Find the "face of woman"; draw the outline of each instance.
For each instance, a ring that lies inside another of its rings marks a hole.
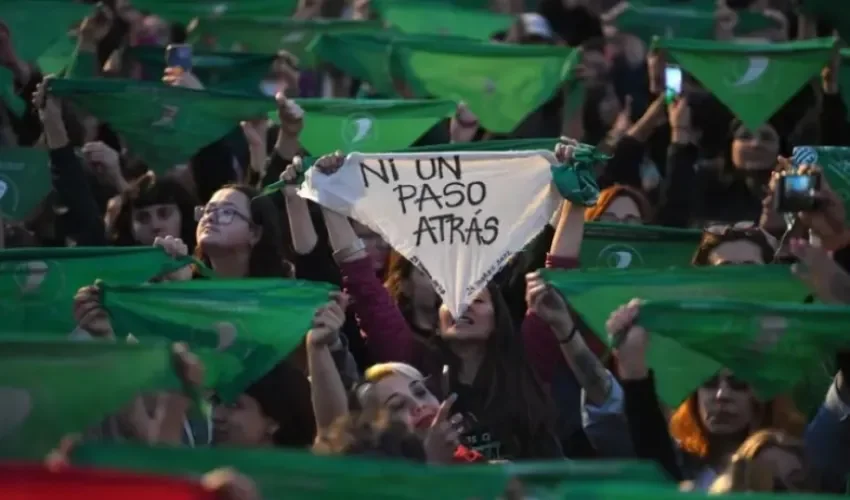
[[[214,430],[213,434],[215,443],[233,446],[260,446],[272,443],[272,436],[277,429],[277,424],[264,414],[256,400],[243,393],[232,405],[219,405],[214,408],[213,417]]]
[[[706,430],[712,435],[728,435],[747,431],[753,423],[755,416],[755,399],[749,385],[737,379],[727,370],[723,370],[716,376],[702,385],[697,391],[697,399],[699,411],[699,416]]]
[[[390,412],[392,416],[407,424],[415,432],[420,433],[428,429],[437,413],[440,404],[436,397],[429,391],[421,379],[415,379],[400,373],[395,373],[383,378],[372,386],[370,397],[383,408]]]
[[[616,197],[599,217],[597,220],[601,222],[612,222],[639,225],[643,223],[639,208],[636,202],[628,196],[620,196]]]
[[[250,248],[259,240],[259,235],[251,222],[250,201],[246,195],[234,189],[226,188],[215,192],[200,214],[196,231],[196,238],[198,243],[204,250]]]
[[[755,460],[760,463],[763,463],[768,469],[773,471],[774,483],[777,490],[794,491],[803,491],[807,482],[807,475],[802,461],[798,455],[788,450],[774,446],[763,450],[758,454]]]
[[[708,256],[708,261],[711,266],[725,265],[765,264],[760,247],[754,243],[746,240],[736,240],[722,243],[716,247]]]
[[[776,158],[779,152],[779,137],[775,129],[769,125],[764,125],[753,131],[741,126],[735,133],[732,145],[732,162],[736,168],[744,170],[772,170],[776,164]]]
[[[445,304],[440,307],[439,318],[441,336],[446,339],[483,341],[488,339],[494,328],[494,306],[489,291],[485,287],[473,301],[461,317],[457,319],[453,318]]]
[[[144,246],[151,246],[156,237],[170,236],[178,238],[182,235],[181,215],[177,204],[157,204],[139,208],[133,208],[131,213],[132,221],[132,234],[137,243]]]
[[[390,248],[379,235],[371,230],[367,227],[353,220],[352,225],[357,235],[365,244],[367,252],[371,258],[373,263],[373,267],[377,273],[384,270],[389,257]]]

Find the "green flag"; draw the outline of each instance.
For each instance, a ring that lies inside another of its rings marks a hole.
[[[72,461],[75,465],[116,467],[133,471],[186,476],[198,476],[219,467],[232,467],[255,481],[265,500],[338,500],[421,500],[437,498],[479,499],[494,499],[503,496],[509,478],[504,467],[490,465],[442,466],[427,466],[400,460],[375,460],[360,456],[349,457],[316,455],[308,452],[270,448],[265,449],[158,447],[89,443],[83,443],[73,450]]]
[[[74,248],[31,248],[0,250],[0,311],[4,320],[0,323],[0,335],[21,332],[54,332],[58,334],[67,334],[76,326],[72,314],[73,297],[79,288],[93,284],[98,278],[120,283],[140,283],[174,270],[182,263],[192,262],[189,258],[177,261],[168,256],[161,248],[147,247],[78,247]]]
[[[364,33],[339,35],[331,34],[324,34],[318,38],[312,49],[313,54],[320,60],[333,66],[350,77],[366,82],[379,94],[391,96],[396,95],[391,68],[391,61],[392,35],[378,32],[368,34]]]
[[[843,40],[850,40],[850,6],[842,2],[835,2],[831,0],[800,0],[798,4],[800,9],[805,13],[813,16],[819,20],[827,21],[831,27],[835,29]]]
[[[544,275],[567,299],[574,309],[603,341],[608,342],[604,324],[612,312],[634,298],[649,300],[723,299],[746,300],[756,297],[765,302],[801,302],[809,293],[802,283],[790,273],[790,267],[777,265],[693,267],[645,269],[605,269],[582,271],[543,270]],[[715,374],[719,366],[715,361],[663,337],[653,337],[648,355],[649,366],[655,370],[658,392],[663,402],[674,408],[703,382]],[[691,327],[686,323],[673,323],[684,330]]]
[[[25,338],[3,338],[0,342],[0,452],[0,458],[41,460],[66,434],[83,432],[108,416],[120,410],[139,393],[180,388],[173,371],[170,347],[162,345],[135,345],[113,342],[89,342],[37,339],[28,334]]]
[[[494,34],[508,30],[516,19],[514,16],[477,9],[468,9],[445,3],[416,1],[410,0],[405,2],[385,1],[374,3],[378,16],[390,27],[396,28],[404,33],[422,35],[450,35],[475,39],[484,41],[489,40]]]
[[[34,148],[10,147],[0,149],[0,218],[16,221],[21,221],[31,214],[51,190],[51,178],[48,151]]]
[[[208,90],[196,90],[166,86],[159,82],[108,79],[78,80],[52,79],[48,91],[59,97],[68,99],[110,126],[126,141],[131,151],[142,158],[153,172],[163,173],[177,164],[185,162],[200,149],[223,137],[238,126],[240,120],[265,116],[276,106],[272,98]]]
[[[620,268],[648,267],[653,268],[690,265],[693,256],[701,239],[702,232],[698,230],[680,229],[663,227],[610,223],[587,223],[585,227],[580,257],[583,267]]]
[[[261,83],[270,71],[276,55],[194,50],[192,57],[192,73],[196,75],[206,88],[213,90],[240,92],[251,94],[261,94]],[[128,56],[141,65],[147,75],[153,75],[155,80],[159,81],[166,66],[165,48],[156,46],[135,46],[127,49]]]
[[[794,148],[792,157],[793,165],[815,164],[821,167],[823,174],[831,187],[844,203],[846,210],[850,210],[850,148],[846,147],[822,146],[799,146]]]
[[[624,12],[617,17],[615,22],[619,31],[634,35],[646,42],[650,42],[656,36],[671,38],[676,37],[684,37],[701,40],[711,40],[715,38],[716,17],[715,6],[713,2],[709,5],[671,4],[666,3],[662,5],[643,5],[636,3],[630,3]],[[738,22],[735,27],[736,34],[743,35],[776,27],[776,21],[758,13],[738,10]]]
[[[454,41],[422,41],[404,40],[395,45],[393,56],[401,69],[404,79],[419,97],[434,97],[466,102],[485,128],[496,133],[509,133],[525,118],[546,102],[560,89],[562,82],[568,78],[574,65],[578,60],[578,51],[561,47],[500,44]]]
[[[366,21],[315,19],[311,20],[271,19],[201,18],[190,26],[190,39],[193,43],[223,51],[236,50],[264,54],[276,54],[279,50],[284,50],[298,57],[301,67],[313,67],[316,63],[310,48],[322,34],[367,33],[382,30],[378,22]]]
[[[638,484],[650,484],[671,488],[675,487],[660,467],[655,463],[647,461],[597,460],[561,460],[557,461],[510,463],[505,466],[513,477],[515,477],[523,484],[526,495],[536,498],[563,498],[556,496],[552,496],[557,487],[563,483],[596,484],[604,482],[632,482]]]
[[[91,12],[93,6],[61,0],[7,0],[0,2],[0,18],[10,29],[13,43],[19,57],[25,61],[34,62],[40,58],[56,44],[61,44],[68,40],[68,33],[75,23],[79,22]]]
[[[187,23],[197,17],[215,16],[226,18],[285,18],[294,13],[299,0],[244,0],[216,1],[212,2],[208,0],[134,0],[132,4],[137,9],[151,12],[173,22]]]
[[[451,116],[455,110],[455,104],[450,101],[418,100],[376,100],[322,99],[300,99],[296,102],[305,110],[304,127],[299,137],[301,144],[311,155],[318,156],[336,151],[370,153],[396,151],[408,147],[439,122]],[[272,119],[277,120],[277,113],[269,113]]]
[[[717,367],[721,366],[732,370],[736,376],[750,383],[761,398],[768,399],[788,391],[828,354],[850,346],[843,327],[850,322],[850,307],[817,304],[777,303],[749,301],[697,300],[661,300],[648,302],[641,307],[639,323],[651,333],[653,341],[662,336],[666,342],[673,342],[710,360]]]
[[[813,77],[818,74],[829,62],[832,56],[835,38],[822,38],[802,41],[773,43],[748,43],[703,41],[687,39],[658,39],[658,46],[699,81],[734,113],[749,129],[754,130],[766,122]]]
[[[498,140],[476,141],[462,143],[440,144],[414,147],[401,150],[400,152],[459,151],[519,151],[542,150],[554,150],[555,145],[559,142],[559,138],[537,138],[533,139],[504,139]]]
[[[222,375],[216,390],[229,401],[266,373],[298,346],[309,329],[315,311],[329,300],[328,295],[332,288],[330,284],[286,279],[253,279],[225,280],[215,279],[145,285],[123,286],[102,285],[104,305],[111,317],[116,334],[131,334],[143,342],[148,338],[166,338],[173,342],[185,342],[205,360],[216,364],[216,370],[233,376]]]

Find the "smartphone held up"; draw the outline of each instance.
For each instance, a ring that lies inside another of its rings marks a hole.
[[[791,213],[811,211],[816,209],[818,200],[817,195],[820,188],[820,175],[814,174],[787,174],[779,177],[775,190],[774,200],[776,211],[782,213]]]
[[[191,72],[192,66],[192,60],[193,54],[191,45],[185,44],[169,44],[166,49],[166,66],[170,68],[179,68],[186,73]]]

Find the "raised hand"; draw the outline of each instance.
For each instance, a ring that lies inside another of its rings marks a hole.
[[[154,246],[163,248],[168,255],[176,259],[188,256],[188,247],[181,239],[168,235],[164,237],[156,237],[153,243]],[[165,281],[186,281],[192,279],[192,270],[191,265],[187,264],[179,269],[165,276]]]
[[[427,461],[434,464],[448,464],[452,463],[455,451],[460,443],[462,417],[459,413],[452,416],[452,407],[457,399],[457,394],[452,394],[442,403],[423,442]]]
[[[610,345],[614,346],[614,352],[617,357],[619,373],[622,379],[627,380],[644,379],[648,373],[646,357],[649,341],[649,334],[644,328],[636,324],[639,315],[641,302],[637,299],[633,299],[626,305],[620,307],[612,313],[606,323],[606,328],[609,338]]]

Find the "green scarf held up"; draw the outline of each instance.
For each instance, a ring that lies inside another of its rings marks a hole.
[[[645,269],[541,270],[546,279],[556,287],[595,334],[605,342],[609,342],[604,324],[614,310],[635,298],[646,300],[698,300],[715,299],[748,300],[756,296],[766,303],[802,302],[809,292],[785,265],[755,265],[748,266],[692,267]],[[648,357],[650,367],[655,370],[659,397],[670,407],[675,407],[703,382],[715,374],[718,368],[717,363],[696,352],[664,337],[654,337]],[[674,324],[688,331],[689,325],[681,322]]]
[[[192,56],[192,73],[208,88],[212,90],[236,92],[261,95],[261,83],[269,73],[276,55],[195,50]],[[141,65],[145,73],[152,76],[158,82],[166,66],[166,51],[163,47],[149,46],[136,46],[127,49],[127,56]]]
[[[59,336],[68,335],[76,326],[72,315],[73,307],[73,297],[79,288],[91,285],[99,278],[115,283],[138,284],[163,275],[191,262],[191,257],[178,261],[167,255],[161,248],[147,247],[77,247],[73,248],[27,248],[0,250],[0,311],[4,320],[0,323],[0,338],[8,333],[27,332],[49,332]]]
[[[82,433],[123,408],[139,394],[180,389],[180,384],[174,373],[170,345],[133,345],[124,343],[92,341],[88,342],[37,338],[27,331],[25,336],[11,337],[0,337],[0,403],[0,458],[41,461],[67,434]]]
[[[456,101],[464,101],[478,117],[483,127],[494,133],[510,133],[528,116],[554,96],[569,77],[578,61],[578,52],[568,48],[543,46],[498,44],[491,44],[469,41],[436,39],[431,41],[419,40],[401,40],[394,43],[392,51],[393,68],[398,67],[404,82],[409,85],[414,94],[420,97],[434,97]],[[503,70],[507,67],[513,68],[509,73]]]
[[[682,348],[699,355],[707,366],[713,366],[716,372],[721,366],[728,368],[738,377],[750,383],[761,399],[767,400],[790,390],[827,356],[850,346],[850,341],[846,337],[845,327],[850,321],[850,307],[844,306],[757,301],[709,300],[669,300],[649,301],[641,307],[639,323],[651,333],[653,340],[664,337],[664,343],[676,343]]]
[[[281,19],[289,17],[296,9],[299,0],[218,0],[214,1],[204,0],[134,0],[132,4],[137,9],[151,12],[169,21],[185,24],[198,17],[214,16],[224,18],[238,18]]]
[[[348,34],[369,33],[381,30],[380,23],[369,21],[335,20],[319,19],[307,20],[281,19],[242,19],[206,17],[199,19],[190,26],[189,40],[197,46],[223,51],[243,51],[260,54],[277,54],[281,49],[298,57],[300,67],[312,68],[317,64],[311,48],[320,36],[327,34]]]
[[[340,150],[346,153],[353,152],[374,153],[392,151],[407,148],[434,126],[453,115],[456,105],[450,101],[428,100],[378,100],[322,99],[298,99],[297,103],[305,110],[304,127],[299,137],[300,143],[312,156],[319,156]],[[268,114],[273,120],[278,121],[277,112]]]
[[[101,121],[108,123],[127,143],[131,152],[144,160],[150,169],[161,175],[177,164],[184,163],[202,148],[220,139],[239,126],[240,121],[265,116],[276,107],[273,98],[209,90],[197,90],[167,86],[161,83],[130,80],[96,79],[87,80],[55,79],[49,83],[49,93],[69,100]]]
[[[656,39],[655,45],[700,82],[724,104],[751,130],[755,130],[766,122],[813,77],[817,75],[831,60],[836,41],[833,37],[799,41],[774,43],[755,43],[725,42],[685,39],[663,39]]]
[[[619,269],[643,267],[650,268],[660,268],[676,266],[688,266],[701,239],[702,232],[698,230],[682,229],[654,226],[595,222],[585,224],[580,260],[584,268],[615,268]]]
[[[263,376],[300,344],[310,327],[313,316],[318,308],[328,302],[332,285],[288,279],[247,279],[236,280],[219,279],[161,283],[154,285],[115,286],[108,283],[101,285],[104,305],[112,320],[117,335],[131,334],[144,344],[148,339],[165,338],[172,342],[184,342],[219,374],[215,389],[224,400],[231,401],[248,386]]]
[[[82,466],[106,466],[142,472],[187,476],[196,476],[221,467],[232,467],[254,480],[264,500],[336,500],[342,498],[349,500],[423,500],[437,498],[472,498],[493,499],[501,496],[507,486],[509,477],[505,468],[494,465],[438,466],[427,467],[403,460],[383,461],[357,456],[349,457],[312,454],[304,451],[275,448],[215,448],[153,447],[92,443],[84,443],[73,450],[72,463]]]
[[[618,30],[636,36],[648,44],[657,36],[669,38],[682,37],[699,40],[715,40],[716,8],[713,1],[708,5],[697,5],[681,4],[671,5],[667,2],[656,5],[642,5],[636,2],[630,3],[624,12],[617,17],[615,22]],[[741,36],[777,27],[776,21],[759,13],[738,10],[738,22],[735,26],[735,33]]]
[[[403,2],[393,1],[377,1],[372,4],[379,18],[389,26],[407,34],[441,36],[447,35],[474,39],[484,41],[490,40],[493,35],[508,30],[515,21],[514,16],[477,9],[470,9],[437,2],[407,0]]]

